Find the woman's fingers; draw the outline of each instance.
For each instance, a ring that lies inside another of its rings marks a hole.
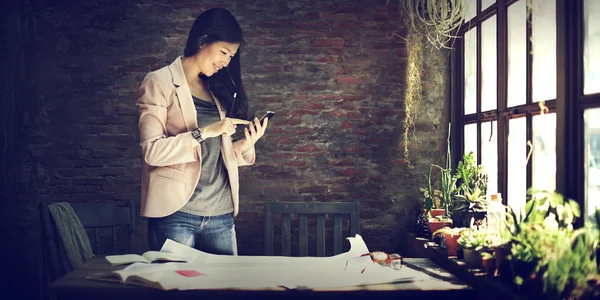
[[[226,119],[231,121],[233,125],[234,124],[248,124],[252,123],[250,121],[234,118],[226,118]]]

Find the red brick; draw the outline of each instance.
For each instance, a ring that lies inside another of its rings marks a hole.
[[[282,137],[284,138],[279,138],[275,140],[275,143],[280,144],[297,144],[299,140],[296,138]]]
[[[296,148],[296,151],[299,152],[314,152],[319,150],[318,148],[313,145],[308,145],[306,146],[300,146]]]
[[[358,147],[352,148],[348,147],[350,148],[346,148],[345,152],[348,153],[365,153],[367,149],[364,147]]]
[[[344,39],[334,38],[326,39],[320,38],[316,38],[318,39],[313,40],[311,44],[316,47],[330,47],[328,46],[342,47],[346,44]]]
[[[253,44],[260,46],[266,46],[277,45],[279,44],[279,40],[274,39],[262,38],[260,39],[259,39]]]
[[[331,95],[320,95],[316,97],[317,99],[322,100],[335,100],[340,98],[340,96],[338,95],[333,94]]]
[[[348,168],[344,170],[342,172],[344,176],[358,176],[367,174],[367,171],[365,170],[353,168]]]
[[[317,103],[311,102],[306,104],[301,107],[302,109],[313,110],[311,109],[320,110],[325,108],[325,105],[321,103]]]
[[[265,71],[271,73],[275,73],[280,72],[282,71],[282,67],[280,66],[265,66]]]
[[[365,100],[366,97],[363,95],[342,95],[341,97],[345,102],[350,101],[360,101]]]
[[[341,75],[343,76],[338,76],[338,82],[342,83],[346,83],[353,84],[360,83],[361,81],[362,80],[354,76]]]

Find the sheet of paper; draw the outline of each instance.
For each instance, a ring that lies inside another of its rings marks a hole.
[[[346,238],[350,241],[351,247],[349,251],[335,256],[327,257],[295,257],[273,256],[239,256],[217,255],[204,252],[181,244],[169,239],[162,246],[161,251],[173,253],[187,259],[188,262],[196,264],[221,264],[244,265],[262,265],[303,264],[329,264],[333,267],[343,269],[348,259],[356,257],[369,252],[367,247],[360,235],[356,235],[353,239],[352,237]]]
[[[145,258],[139,255],[135,254],[126,254],[122,255],[110,255],[105,257],[108,262],[112,265],[129,264],[129,263],[140,262],[149,262]]]
[[[179,255],[189,260],[189,267],[205,275],[186,280],[186,284],[179,287],[179,289],[251,288],[274,288],[282,286],[289,288],[329,288],[406,281],[415,280],[421,273],[408,268],[397,270],[380,266],[372,262],[369,255],[365,256],[369,251],[364,241],[360,235],[348,238],[351,246],[349,251],[332,257],[293,257],[271,256],[230,256],[209,254],[175,242],[167,239],[161,250]]]

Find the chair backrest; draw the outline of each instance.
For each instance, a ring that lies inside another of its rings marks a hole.
[[[323,258],[326,254],[326,239],[325,235],[326,231],[325,226],[327,216],[333,216],[333,255],[342,253],[342,246],[345,238],[349,236],[353,236],[359,233],[359,204],[346,202],[317,202],[303,203],[295,202],[291,203],[273,202],[268,202],[264,204],[265,232],[265,255],[274,255],[274,223],[275,215],[280,215],[281,221],[281,254],[284,256],[291,256],[291,225],[292,215],[297,216],[298,220],[298,238],[299,256],[307,256],[309,248],[308,245],[308,238],[309,234],[308,227],[309,216],[316,216],[316,255]],[[343,220],[346,216],[349,221],[348,235],[343,237]]]
[[[95,254],[118,254],[118,240],[117,230],[119,227],[127,229],[125,234],[128,238],[126,253],[135,253],[135,219],[136,215],[134,202],[133,200],[111,203],[71,203],[71,206],[77,215],[87,232],[91,242],[92,248]],[[112,232],[111,251],[102,251],[100,246],[101,236],[101,230],[109,228]],[[91,230],[93,232],[94,240],[89,235]]]
[[[125,251],[128,253],[135,253],[135,219],[136,215],[134,201],[125,201],[110,203],[70,203],[70,204],[86,231],[89,240],[95,242],[91,243],[94,254],[114,254],[118,253],[117,248],[118,243],[117,228],[124,228],[128,240]],[[51,203],[40,203],[40,213],[43,237],[42,242],[44,250],[44,263],[49,280],[53,280],[60,276],[65,274],[68,267],[64,266],[66,253],[63,247],[53,218],[48,207]],[[106,231],[107,229],[112,231],[111,251],[101,251],[100,242],[100,230]],[[93,232],[94,240],[90,236],[90,232]]]

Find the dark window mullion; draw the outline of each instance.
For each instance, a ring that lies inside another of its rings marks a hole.
[[[582,109],[596,108],[600,107],[600,94],[594,94],[590,95],[586,95],[582,96],[579,97]]]
[[[452,130],[451,134],[452,166],[454,170],[464,153],[464,72],[464,32],[462,36],[455,41],[455,46],[456,50],[451,53],[451,68],[453,75],[450,79],[450,85],[453,99],[451,109],[451,118]]]
[[[582,76],[582,65],[580,61],[583,56],[583,40],[582,36],[583,4],[582,0],[577,1],[567,0],[556,0],[557,44],[557,97],[556,104],[557,114],[556,153],[556,171],[556,190],[566,197],[576,199],[585,214],[584,188],[583,131],[582,112],[579,99],[582,92],[581,86]],[[580,226],[583,224],[581,218],[576,225]]]
[[[507,102],[507,63],[508,47],[507,8],[505,5],[505,0],[498,0],[497,3],[497,80],[497,99],[498,119],[497,126],[498,164],[498,192],[506,196],[502,197],[504,204],[507,204],[507,188],[508,161],[507,157],[508,149],[508,120],[502,112],[506,112]]]
[[[532,114],[529,109],[532,107],[533,84],[533,80],[532,76],[533,72],[532,35],[532,15],[531,13],[527,15],[526,26],[526,49],[527,53],[526,60],[526,102],[525,107],[528,108],[526,114],[526,137],[527,141],[526,148],[526,155],[530,158],[527,162],[526,187],[528,188],[532,186],[533,182],[533,166],[532,162],[533,158],[533,154],[529,157],[530,152],[532,153],[532,148],[528,144],[533,142],[532,118]],[[526,10],[529,11],[529,4],[527,1],[526,6]]]
[[[477,127],[477,164],[482,164],[482,157],[481,118],[481,112],[482,90],[482,23],[478,23],[476,29],[476,70],[477,84],[476,93],[476,105]],[[479,12],[481,9],[481,0],[477,0],[477,11]]]

